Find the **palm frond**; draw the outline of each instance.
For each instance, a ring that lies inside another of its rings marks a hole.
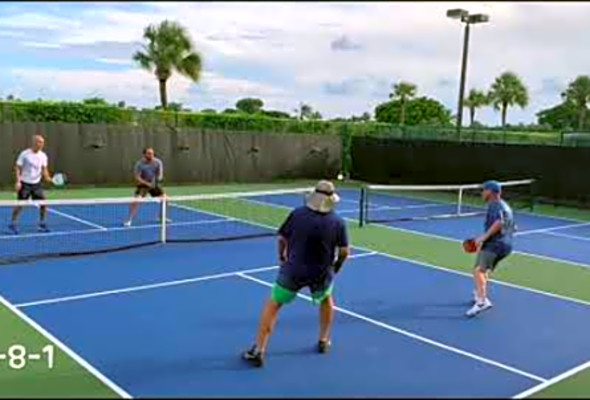
[[[134,53],[133,58],[134,62],[135,61],[144,69],[148,70],[152,70],[154,64],[152,58],[147,54],[140,51]]]
[[[193,81],[198,82],[200,78],[202,69],[202,63],[201,56],[196,52],[188,55],[182,59],[178,68],[179,72],[188,77],[192,79]]]

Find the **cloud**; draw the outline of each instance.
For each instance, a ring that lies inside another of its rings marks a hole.
[[[351,95],[358,94],[363,88],[363,81],[356,79],[349,79],[339,82],[328,82],[324,84],[324,90],[327,94],[340,95]]]
[[[149,72],[138,69],[131,69],[119,71],[89,70],[70,70],[21,68],[12,70],[12,74],[17,84],[12,92],[20,94],[24,91],[33,93],[32,97],[55,98],[71,100],[79,100],[90,97],[102,97],[111,102],[117,102],[123,99],[126,103],[144,107],[152,107],[159,104],[158,84],[155,78]],[[266,103],[279,100],[288,94],[282,89],[261,83],[245,80],[229,78],[210,72],[203,72],[203,85],[195,84],[185,77],[174,75],[168,82],[169,100],[182,103],[187,106],[201,106],[205,102],[231,105],[241,97],[262,97]]]
[[[18,81],[3,77],[4,88],[19,88],[34,97],[41,87],[56,95],[100,91],[127,102],[157,102],[156,82],[148,73],[131,69],[126,61],[139,46],[145,25],[169,18],[186,26],[203,58],[206,71],[199,86],[179,79],[171,93],[195,104],[232,105],[238,96],[252,94],[264,98],[266,105],[289,110],[302,101],[310,102],[325,115],[359,114],[386,100],[392,83],[403,79],[417,84],[419,94],[440,99],[450,109],[455,110],[462,42],[462,25],[445,17],[445,10],[459,7],[490,14],[490,22],[472,28],[466,88],[487,89],[495,77],[507,69],[522,75],[531,92],[531,105],[523,111],[509,111],[510,121],[532,121],[539,108],[560,102],[559,94],[576,75],[589,74],[590,53],[584,51],[590,30],[590,5],[585,3],[447,2],[418,3],[402,2],[314,3],[292,2],[275,3],[249,2],[153,2],[122,6],[112,3],[81,4],[72,10],[38,2],[33,12],[16,3],[0,17],[0,34],[4,52],[9,51],[11,63],[22,66]],[[60,81],[53,92],[47,89],[52,82],[35,79],[41,72],[48,79],[54,76]],[[499,117],[490,109],[479,113],[486,121],[496,123]],[[88,71],[72,71],[74,64]]]
[[[60,49],[62,46],[60,44],[52,43],[39,42],[29,41],[24,41],[26,42],[22,42],[22,45],[26,47],[43,48],[56,49]]]
[[[123,65],[128,65],[132,64],[132,63],[131,59],[127,59],[107,58],[96,58],[96,61],[102,63],[108,64]]]
[[[331,42],[330,46],[332,50],[337,51],[350,51],[359,50],[363,47],[359,44],[354,42],[346,35],[343,35]]]

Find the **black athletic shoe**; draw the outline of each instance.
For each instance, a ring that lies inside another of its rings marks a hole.
[[[327,340],[328,341],[321,340],[319,341],[318,342],[318,352],[323,354],[328,352],[331,346],[331,341]]]
[[[46,233],[50,232],[50,231],[46,223],[43,222],[39,224],[39,228],[38,228],[40,232],[42,232]]]
[[[247,351],[242,354],[242,359],[251,364],[252,366],[257,367],[262,367],[264,363],[263,355],[256,348],[256,346],[254,346],[249,350]]]

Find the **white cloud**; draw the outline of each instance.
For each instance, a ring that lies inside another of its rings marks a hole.
[[[107,64],[120,65],[131,65],[132,63],[131,59],[127,59],[107,58],[97,58],[96,61]]]
[[[36,13],[16,13],[13,15],[0,17],[0,26],[10,28],[27,28],[38,29],[57,30],[64,31],[73,28],[80,27],[80,22],[75,18],[60,17],[40,12]]]
[[[60,44],[52,43],[41,42],[29,41],[24,41],[26,42],[22,42],[22,45],[26,47],[41,48],[43,48],[58,49],[62,47]]]
[[[130,65],[124,54],[127,45],[140,41],[145,25],[166,19],[177,20],[189,30],[203,56],[207,72],[198,88],[182,78],[171,81],[171,99],[181,98],[188,102],[232,105],[239,96],[252,95],[263,97],[266,103],[291,109],[300,101],[309,102],[328,115],[360,114],[384,99],[375,93],[386,94],[392,82],[402,79],[416,82],[420,92],[443,100],[450,109],[455,108],[463,25],[444,17],[448,8],[466,8],[470,11],[488,13],[491,19],[489,23],[472,27],[467,87],[487,88],[495,76],[508,69],[520,74],[531,89],[532,102],[528,110],[509,113],[517,119],[532,120],[539,108],[560,101],[555,83],[565,85],[578,74],[590,74],[590,53],[586,52],[586,38],[590,33],[590,4],[581,3],[451,2],[416,3],[412,2],[302,3],[222,2],[144,3],[140,11],[123,10],[114,3],[96,4],[70,16],[46,12],[41,2],[36,13],[17,13],[0,17],[0,35],[18,35],[31,30],[46,30],[43,40],[29,40],[25,45],[41,47],[61,46],[60,51],[74,53],[83,47],[85,58],[95,49],[92,60],[111,65]],[[156,82],[148,73],[134,70],[111,72],[98,69],[91,71],[62,71],[57,64],[54,70],[20,69],[20,87],[35,89],[35,85],[55,87],[55,93],[73,93],[100,92],[128,103],[157,102]],[[340,38],[349,38],[356,51],[333,51],[330,45]],[[482,113],[489,121],[496,122],[497,116],[489,110]],[[37,77],[56,77],[60,85]],[[284,82],[279,84],[273,75],[279,75]],[[260,66],[259,71],[252,71],[252,65]],[[551,79],[554,86],[547,86],[547,79]],[[339,91],[338,87],[355,89]],[[216,65],[222,65],[221,69],[211,69]]]
[[[49,96],[53,96],[57,98],[78,99],[94,96],[100,96],[112,101],[124,100],[129,103],[144,105],[157,104],[157,83],[155,78],[147,72],[140,70],[112,71],[96,70],[72,70],[50,69],[21,68],[12,70],[12,73],[21,87],[42,90]],[[169,82],[169,91],[179,98],[185,98],[190,88],[191,83],[187,80],[182,78],[172,78]]]
[[[100,96],[113,103],[124,99],[128,104],[143,106],[152,106],[159,104],[158,85],[153,75],[146,71],[138,69],[131,69],[122,71],[84,70],[71,70],[22,68],[12,70],[12,74],[18,83],[19,93],[33,91],[35,97],[40,96],[44,98],[50,97],[73,100],[78,100],[89,97]],[[227,78],[211,72],[203,72],[203,86],[195,84],[188,79],[181,76],[175,75],[169,80],[167,85],[169,101],[179,102],[189,106],[202,106],[203,97],[212,103],[226,102],[228,108],[239,98],[249,96],[260,97],[270,100],[271,105],[273,99],[280,99],[287,95],[282,89],[261,83],[241,79]]]

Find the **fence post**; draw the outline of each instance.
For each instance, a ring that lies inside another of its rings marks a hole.
[[[366,198],[366,188],[362,186],[360,194],[359,215],[359,227],[363,227],[364,225],[364,214]]]
[[[564,137],[565,135],[563,130],[560,130],[560,146],[564,147]]]
[[[341,164],[341,169],[344,176],[348,178],[350,173],[351,161],[351,137],[350,130],[348,126],[348,122],[343,122],[341,126],[340,131],[342,151],[341,155],[342,159]]]

